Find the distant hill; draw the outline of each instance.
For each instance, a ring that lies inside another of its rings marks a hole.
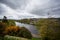
[[[32,19],[27,19],[15,20],[22,23],[32,24],[33,25],[41,19],[49,19],[60,20],[60,18],[30,18]]]

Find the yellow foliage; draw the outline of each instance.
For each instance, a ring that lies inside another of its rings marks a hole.
[[[20,27],[14,26],[8,26],[10,27],[6,27],[4,33],[8,33],[13,31],[17,32],[16,31],[20,30]]]

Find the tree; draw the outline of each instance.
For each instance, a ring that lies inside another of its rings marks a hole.
[[[4,16],[2,22],[6,23],[7,22],[8,22],[7,18],[8,17]]]

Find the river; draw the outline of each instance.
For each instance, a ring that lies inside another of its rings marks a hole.
[[[16,25],[16,26],[23,27],[27,28],[31,33],[32,34],[35,36],[39,34],[39,32],[38,31],[34,25],[27,24],[16,22],[15,21]]]

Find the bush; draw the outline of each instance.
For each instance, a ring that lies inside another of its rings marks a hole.
[[[7,35],[16,36],[18,32],[19,30],[20,32],[20,28],[16,26],[8,26],[10,27],[6,27],[4,33]]]
[[[30,39],[32,38],[31,32],[27,29],[24,27],[23,26],[20,30],[20,31],[18,35],[19,36]]]
[[[9,20],[8,22],[10,26],[16,26],[15,21],[13,20]]]

